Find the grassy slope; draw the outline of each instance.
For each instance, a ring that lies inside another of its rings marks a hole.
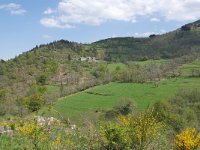
[[[153,84],[144,84],[122,83],[112,83],[105,85],[97,86],[82,92],[77,93],[67,97],[62,98],[55,104],[54,108],[63,115],[71,117],[77,117],[81,114],[85,112],[90,112],[90,111],[94,112],[96,110],[110,109],[115,105],[121,100],[126,99],[130,100],[137,105],[138,109],[144,110],[145,108],[159,100],[166,100],[173,96],[176,92],[178,90],[182,88],[191,88],[196,87],[196,88],[200,87],[200,78],[193,78],[185,77],[190,75],[193,68],[200,67],[200,59],[192,63],[181,66],[183,77],[177,79],[163,80],[158,87],[155,88]],[[115,69],[118,65],[121,68],[125,68],[124,64],[117,63],[115,64],[109,64],[108,66],[110,71]],[[59,88],[53,87],[49,87],[49,91]],[[138,63],[143,63],[145,64],[150,62],[148,61],[144,62],[135,62]],[[160,61],[163,62],[164,60]]]
[[[154,60],[140,61],[131,61],[131,63],[133,63],[141,65],[145,65],[151,63],[162,64],[166,62],[167,61],[169,61],[165,59],[161,59],[159,60]],[[125,69],[128,67],[123,63],[111,63],[109,64],[108,65],[108,69],[111,73],[113,71],[118,67],[120,67],[120,69]]]
[[[80,114],[87,111],[92,110],[94,111],[100,109],[107,109],[111,108],[115,105],[121,100],[126,99],[128,99],[132,101],[137,105],[139,109],[144,109],[155,102],[161,100],[166,100],[168,99],[175,94],[178,89],[186,87],[189,88],[196,87],[200,87],[200,84],[199,79],[195,78],[189,78],[187,79],[181,78],[176,80],[174,79],[162,81],[160,85],[156,88],[151,84],[143,84],[121,83],[112,83],[105,85],[98,86],[94,88],[63,98],[58,101],[55,106],[55,109],[62,113],[63,115],[68,116],[75,117]],[[101,94],[102,95],[89,94],[88,91],[95,93]]]

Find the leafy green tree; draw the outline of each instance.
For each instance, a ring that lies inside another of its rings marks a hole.
[[[58,64],[54,61],[48,61],[44,67],[45,73],[46,74],[51,74],[49,73],[54,74],[58,71]]]
[[[184,31],[190,31],[191,29],[191,27],[187,25],[185,25],[181,27],[181,30]]]
[[[107,64],[103,63],[101,63],[93,70],[92,74],[97,78],[101,78],[105,77],[106,73],[108,73],[108,71]]]
[[[45,85],[47,81],[47,75],[43,74],[44,75],[39,76],[37,80],[37,83],[41,85]]]
[[[30,95],[32,96],[28,97],[28,108],[31,112],[38,111],[44,104],[44,99],[42,95],[40,94],[33,94],[35,95]]]
[[[68,58],[69,61],[72,60],[71,55],[69,53]]]

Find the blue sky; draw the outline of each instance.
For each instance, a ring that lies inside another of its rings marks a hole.
[[[0,0],[0,7],[0,59],[7,59],[12,58],[25,51],[27,51],[40,44],[44,44],[52,41],[62,39],[86,43],[93,42],[102,39],[111,37],[124,36],[144,37],[153,33],[160,34],[171,31],[185,24],[199,19],[200,15],[200,0],[91,0],[36,0],[32,1],[24,0]]]

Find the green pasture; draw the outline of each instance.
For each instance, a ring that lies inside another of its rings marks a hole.
[[[196,88],[200,87],[200,79],[196,78],[181,78],[175,79],[165,80],[161,81],[158,87],[156,87],[152,84],[148,83],[143,84],[123,83],[112,83],[105,85],[100,85],[82,92],[77,93],[70,96],[65,97],[58,100],[55,105],[54,108],[64,116],[71,117],[78,117],[82,114],[88,112],[94,112],[98,110],[104,110],[109,109],[116,105],[119,101],[127,99],[131,101],[136,105],[139,110],[143,110],[157,101],[170,99],[179,89],[186,88]]]
[[[182,76],[178,78],[164,79],[160,82],[158,87],[156,87],[151,83],[138,84],[134,83],[109,83],[111,84],[97,86],[81,92],[62,98],[57,101],[53,107],[55,111],[66,117],[75,117],[75,118],[79,117],[83,114],[89,112],[93,112],[110,109],[119,103],[119,101],[125,100],[129,100],[133,102],[139,110],[143,110],[157,101],[170,99],[170,97],[174,96],[176,92],[180,89],[187,88],[187,89],[196,88],[200,88],[200,78],[190,78],[192,69],[200,67],[200,60],[197,60],[191,63],[182,65],[181,67]],[[112,63],[107,65],[110,72],[114,71],[118,67],[121,69],[125,69],[126,65],[122,63]],[[164,63],[168,60],[149,60],[147,61],[136,61],[134,62],[143,65],[147,64],[151,62],[160,63]],[[53,85],[49,85],[51,86],[47,86],[47,92],[59,92],[59,86]]]

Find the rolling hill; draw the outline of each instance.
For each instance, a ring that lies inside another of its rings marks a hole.
[[[48,44],[40,45],[14,58],[7,61],[1,60],[0,63],[0,90],[4,92],[0,98],[1,103],[0,107],[4,110],[1,114],[5,114],[5,110],[11,112],[16,115],[17,111],[15,109],[17,104],[17,100],[34,92],[33,87],[35,84],[40,87],[45,86],[49,86],[59,85],[60,88],[56,94],[46,93],[46,98],[51,102],[57,100],[58,97],[86,89],[93,86],[112,81],[110,77],[111,72],[115,71],[115,67],[112,71],[107,70],[107,63],[114,62],[122,62],[127,63],[128,61],[158,59],[169,59],[186,55],[193,55],[198,56],[200,49],[200,20],[183,26],[179,29],[162,35],[152,35],[148,38],[121,37],[105,39],[89,44],[85,44],[63,40],[55,41]],[[96,60],[91,62],[87,61],[80,61],[81,57],[85,58],[87,57],[91,58],[95,56]],[[4,108],[4,106],[10,107],[8,108]],[[62,87],[64,84],[65,88]]]
[[[99,41],[92,43],[92,46],[97,49],[103,49],[105,52],[108,60],[133,60],[152,59],[169,58],[178,57],[195,51],[199,52],[200,42],[200,21],[198,20],[199,21],[182,26],[181,28],[171,32],[161,35],[152,35],[151,34],[149,38],[136,38],[132,37],[120,38],[112,38]]]

